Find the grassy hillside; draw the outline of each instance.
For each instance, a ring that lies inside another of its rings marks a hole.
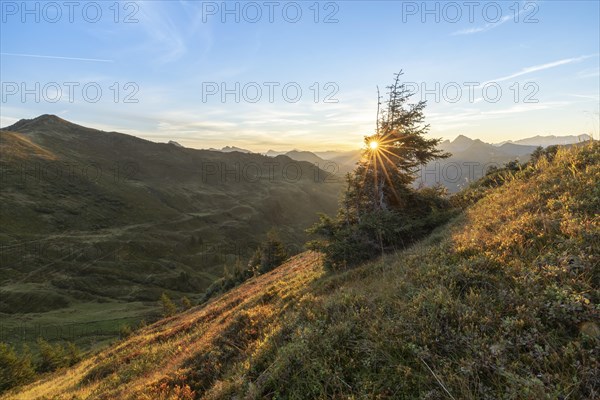
[[[491,189],[462,215],[412,248],[342,273],[323,273],[317,253],[303,253],[268,274],[254,278],[206,305],[154,324],[65,371],[42,377],[38,382],[4,397],[8,399],[114,399],[270,398],[283,399],[329,398],[480,399],[591,399],[600,396],[600,381],[598,377],[600,338],[599,310],[600,216],[600,146],[596,144],[559,151],[552,162],[545,159],[507,179],[502,186]]]
[[[306,237],[304,230],[317,219],[315,212],[335,213],[341,185],[328,179],[328,174],[307,163],[294,161],[287,157],[268,158],[260,155],[196,150],[152,142],[116,132],[106,132],[79,126],[49,114],[30,120],[22,120],[0,132],[0,318],[0,340],[15,343],[35,340],[37,335],[60,337],[56,332],[71,327],[80,332],[89,332],[89,340],[70,334],[84,347],[118,335],[120,325],[133,325],[143,318],[152,318],[157,308],[157,301],[164,290],[177,300],[184,295],[198,300],[206,288],[223,274],[224,266],[247,260],[272,227],[276,227],[289,252],[300,252]]]

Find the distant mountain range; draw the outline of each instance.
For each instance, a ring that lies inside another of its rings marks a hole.
[[[551,135],[547,136],[537,136],[529,138],[522,139],[514,141],[508,141],[500,143],[499,145],[510,143],[519,145],[534,146],[538,146],[547,147],[553,145],[567,145],[574,144],[591,140],[591,136],[585,134],[580,135],[558,136]]]
[[[299,150],[283,151],[278,151],[270,150],[265,153],[266,156],[273,157],[280,155],[284,155],[298,161],[304,161],[309,162],[316,166],[329,172],[332,174],[341,178],[347,173],[351,171],[355,168],[356,163],[361,157],[362,151],[357,149],[358,150],[342,151],[327,151],[315,152]]]
[[[361,150],[341,151],[330,151],[314,152],[296,149],[289,151],[278,151],[270,149],[263,155],[270,157],[286,156],[296,161],[309,162],[317,167],[325,170],[334,175],[341,176],[353,170],[358,159],[360,159],[361,154]],[[210,151],[217,151],[226,153],[237,152],[249,154],[257,154],[249,150],[233,146],[226,146],[220,149],[209,148]],[[169,144],[179,145],[178,143],[170,141]]]
[[[527,161],[534,150],[539,146],[546,147],[552,145],[571,145],[587,141],[591,139],[589,135],[569,136],[537,136],[514,141],[509,141],[498,144],[490,144],[477,139],[471,139],[463,135],[460,135],[452,141],[446,140],[440,143],[439,148],[453,155],[447,159],[434,161],[422,168],[416,183],[428,186],[439,184],[446,186],[450,192],[456,192],[469,183],[482,177],[490,167],[495,166],[499,167],[510,161],[517,160],[521,162]]]
[[[586,134],[579,135],[557,136],[552,135],[544,136],[537,136],[513,141],[511,140],[491,145],[502,148],[505,153],[514,153],[523,155],[530,154],[528,146],[538,147],[536,146],[547,147],[553,145],[565,145],[574,144],[591,140],[592,138]],[[275,157],[281,155],[285,155],[295,160],[317,163],[336,160],[346,169],[348,162],[352,165],[360,158],[360,150],[344,151],[317,151],[313,152],[309,151],[296,149],[289,151],[277,151],[270,149],[264,155],[271,157]],[[441,144],[456,151],[462,151],[477,141],[484,143],[478,139],[471,139],[463,135],[460,135],[452,141],[446,140]],[[234,146],[226,146],[220,149],[208,148],[212,151],[229,152],[255,153],[252,151]],[[169,141],[170,144],[181,146],[178,142]],[[506,146],[511,145],[526,146],[521,148]]]
[[[254,153],[252,151],[245,149],[233,146],[226,146],[220,149],[210,148],[207,150],[213,151],[217,151],[227,153],[234,152],[247,153],[245,154]]]
[[[526,161],[531,153],[539,146],[546,147],[552,145],[570,145],[591,140],[589,135],[584,134],[576,136],[539,136],[494,144],[484,142],[479,139],[471,139],[461,134],[453,140],[446,140],[440,143],[439,148],[453,155],[448,159],[435,161],[425,166],[420,172],[415,184],[430,186],[441,184],[447,187],[450,192],[455,192],[470,182],[480,178],[490,166],[501,166],[512,160]],[[313,152],[299,150],[285,151],[278,151],[270,150],[265,154],[272,157],[280,155],[285,155],[295,160],[306,161],[323,168],[341,178],[346,173],[353,170],[356,164],[360,159],[362,152],[358,150],[352,151],[335,151]]]

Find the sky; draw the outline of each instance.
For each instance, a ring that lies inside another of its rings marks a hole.
[[[383,96],[397,71],[403,70],[402,80],[414,93],[412,100],[427,100],[426,121],[431,126],[428,136],[451,140],[461,134],[493,143],[540,135],[599,134],[600,60],[599,1],[415,1],[249,1],[104,1],[91,2],[1,1],[0,37],[1,127],[42,114],[55,114],[70,121],[95,128],[126,133],[159,142],[176,141],[187,147],[207,148],[231,145],[262,152],[269,149],[346,150],[361,147],[364,136],[374,133],[378,86]]]

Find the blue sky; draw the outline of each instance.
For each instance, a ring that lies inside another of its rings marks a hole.
[[[128,133],[156,141],[175,140],[186,146],[200,148],[234,145],[259,151],[299,148],[315,150],[346,149],[360,146],[363,136],[373,132],[378,86],[383,90],[399,69],[404,70],[404,80],[417,90],[414,99],[428,99],[426,114],[431,136],[451,139],[461,134],[493,143],[537,135],[598,134],[599,91],[600,13],[598,1],[555,1],[431,2],[383,1],[294,2],[110,1],[63,3],[1,1],[1,126],[6,125],[47,112],[84,125]]]

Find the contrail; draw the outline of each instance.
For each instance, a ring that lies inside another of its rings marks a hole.
[[[102,62],[106,62],[111,63],[115,61],[113,60],[101,59],[85,58],[69,57],[55,56],[28,54],[10,53],[6,53],[2,52],[0,55],[5,56],[10,56],[27,57],[38,58],[57,59],[68,60],[81,61]]]
[[[577,62],[596,56],[596,54],[591,55],[584,55],[579,57],[569,58],[534,66],[524,68],[517,72],[510,75],[495,79],[496,80],[487,81],[482,84],[483,85],[494,82],[499,82],[504,81],[520,76],[534,72],[536,72],[572,63]]]

